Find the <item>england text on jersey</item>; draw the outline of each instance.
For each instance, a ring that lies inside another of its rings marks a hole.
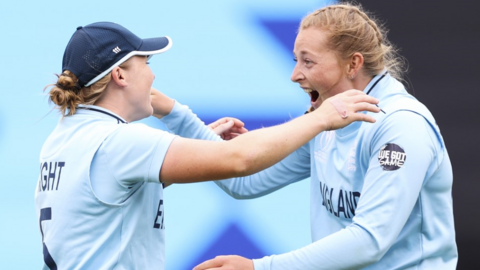
[[[360,196],[360,192],[352,191],[348,191],[340,189],[336,192],[334,188],[330,188],[325,184],[320,181],[320,192],[322,196],[323,200],[322,204],[329,212],[333,214],[337,217],[340,217],[340,214],[343,213],[343,217],[351,219],[355,214],[355,210],[357,206],[357,201]]]

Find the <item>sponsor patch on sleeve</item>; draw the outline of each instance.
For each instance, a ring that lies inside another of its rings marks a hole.
[[[400,169],[404,165],[406,158],[406,154],[403,148],[395,144],[391,143],[387,143],[380,149],[378,157],[379,163],[385,171],[394,171]]]

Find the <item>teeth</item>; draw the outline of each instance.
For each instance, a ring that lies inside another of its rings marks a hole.
[[[304,92],[309,93],[310,93],[314,90],[310,89],[304,89]]]

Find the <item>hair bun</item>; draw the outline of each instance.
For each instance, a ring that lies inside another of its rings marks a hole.
[[[66,91],[71,91],[76,92],[81,89],[80,88],[74,77],[72,77],[72,74],[68,73],[60,73],[62,74],[58,75],[58,79],[56,85],[56,87]]]

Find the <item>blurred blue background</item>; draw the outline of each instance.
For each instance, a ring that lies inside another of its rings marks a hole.
[[[173,39],[173,48],[166,53],[153,57],[150,65],[156,76],[153,86],[190,107],[207,123],[224,116],[235,116],[245,121],[248,130],[284,122],[303,113],[308,107],[309,97],[295,84],[290,81],[290,74],[294,65],[292,51],[296,28],[301,18],[310,12],[325,5],[326,1],[292,0],[174,1],[86,1],[1,1],[0,6],[1,59],[0,88],[2,99],[0,110],[0,162],[2,177],[0,192],[0,269],[39,269],[42,264],[42,247],[38,221],[34,206],[34,191],[38,175],[38,157],[43,142],[56,125],[60,115],[49,102],[42,88],[56,81],[55,73],[60,73],[63,51],[76,27],[99,21],[117,22],[143,38],[167,35]],[[253,258],[289,251],[310,243],[308,181],[302,181],[263,198],[249,201],[237,201],[227,196],[213,183],[190,184],[171,186],[165,190],[166,258],[166,270],[190,269],[199,262],[223,254],[238,254]],[[163,128],[155,118],[141,120],[152,126]]]
[[[284,122],[303,113],[308,108],[309,98],[289,78],[294,65],[292,51],[296,28],[302,16],[328,3],[320,0],[301,0],[159,1],[65,1],[1,0],[0,5],[0,89],[1,97],[0,118],[0,269],[39,269],[42,263],[42,247],[38,221],[34,206],[34,191],[38,175],[38,158],[41,146],[58,121],[59,115],[48,102],[43,87],[56,81],[55,73],[60,73],[63,51],[76,27],[98,21],[113,21],[121,24],[143,38],[168,35],[174,40],[170,51],[152,58],[151,67],[157,76],[153,86],[181,102],[188,105],[207,123],[224,116],[235,116],[245,121],[248,130]],[[480,269],[479,248],[480,237],[479,196],[480,155],[478,109],[480,94],[478,83],[480,36],[480,1],[462,0],[386,1],[359,0],[362,5],[384,23],[390,31],[389,39],[401,49],[400,53],[408,59],[409,67],[407,89],[432,111],[441,129],[452,161],[454,176],[453,197],[457,244],[459,249],[459,263],[457,269]],[[213,183],[174,185],[165,190],[166,270],[185,270],[202,261],[221,254],[239,254],[251,258],[290,251],[310,243],[309,212],[309,181],[301,181],[265,197],[248,201],[237,201],[227,196]],[[154,127],[163,128],[155,119],[149,118],[142,121]]]

